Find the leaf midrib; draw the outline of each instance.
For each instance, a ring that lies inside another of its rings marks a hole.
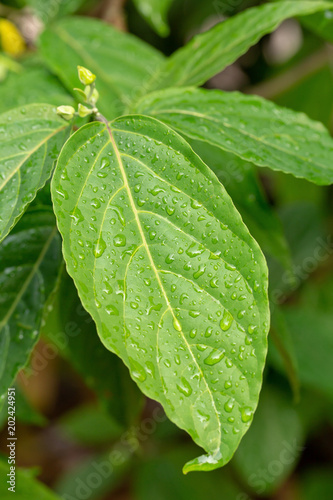
[[[144,234],[141,223],[127,178],[126,172],[123,165],[121,156],[111,130],[109,124],[105,124],[109,134],[111,143],[115,152],[117,160],[121,173],[126,191],[127,191],[130,203],[141,238],[146,251],[158,284],[162,292],[165,301],[172,315],[173,319],[176,324],[180,324],[175,315],[156,267]],[[221,424],[213,396],[202,371],[202,370],[195,357],[186,338],[182,328],[181,329],[181,334],[189,352],[199,372],[200,373],[209,393],[216,416],[219,428],[219,443],[221,439]]]

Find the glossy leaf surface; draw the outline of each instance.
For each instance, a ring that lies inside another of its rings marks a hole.
[[[125,106],[133,100],[140,89],[164,60],[163,56],[156,50],[130,34],[125,34],[102,22],[95,19],[72,17],[61,21],[51,27],[42,34],[40,42],[41,53],[46,63],[50,68],[61,80],[71,93],[79,84],[77,73],[77,64],[89,68],[97,77],[100,97],[99,104],[100,111],[110,119],[121,114]]]
[[[52,192],[55,211],[64,242],[63,249],[68,271],[73,277],[83,304],[95,320],[99,334],[106,347],[118,354],[129,368],[134,379],[145,394],[162,403],[169,418],[191,435],[195,442],[204,448],[208,455],[195,459],[186,465],[185,470],[210,470],[223,465],[231,458],[242,436],[249,426],[257,403],[266,351],[266,338],[269,320],[267,294],[267,269],[259,247],[250,235],[226,192],[215,176],[191,149],[184,140],[165,125],[149,117],[129,116],[115,120],[108,128],[104,123],[94,122],[83,127],[70,138],[62,150],[52,183]]]
[[[277,28],[282,21],[290,17],[306,15],[325,10],[333,10],[332,4],[328,2],[314,1],[303,1],[299,0],[267,4],[249,9],[229,19],[218,24],[207,32],[198,35],[183,47],[175,52],[156,73],[150,83],[150,88],[163,88],[177,86],[200,85],[235,61],[242,55],[262,37]]]
[[[56,115],[54,107],[45,105],[32,104],[24,107],[14,109],[0,115],[0,241],[4,238],[15,224],[28,204],[33,200],[37,192],[45,183],[50,176],[53,165],[62,145],[64,138],[63,132],[66,127],[66,123]]]
[[[318,184],[331,184],[333,180],[333,141],[328,131],[321,123],[310,120],[306,115],[283,108],[261,98],[233,92],[209,91],[202,89],[171,89],[149,95],[138,105],[139,112],[152,115],[191,139],[204,141],[233,153],[259,166],[265,166],[301,177]]]
[[[26,213],[10,234],[0,245],[0,326],[1,348],[0,375],[0,395],[3,395],[16,376],[19,370],[25,366],[38,337],[44,304],[54,285],[61,260],[60,238],[56,230],[54,215],[48,210],[35,210]]]
[[[288,245],[286,241],[281,223],[273,209],[269,204],[266,198],[254,165],[229,152],[223,151],[217,147],[202,141],[195,141],[188,139],[191,146],[200,157],[213,171],[226,189],[251,234],[259,244],[263,252],[275,257],[286,269],[290,266],[290,254]]]
[[[127,369],[119,358],[104,347],[98,337],[93,319],[82,306],[75,287],[73,281],[63,268],[58,280],[56,289],[50,298],[44,311],[41,333],[53,344],[61,356],[66,359],[82,378],[89,387],[95,392],[102,407],[123,427],[128,427],[136,422],[143,407],[144,397],[130,377]]]

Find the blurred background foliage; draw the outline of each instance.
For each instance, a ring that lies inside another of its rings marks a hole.
[[[284,174],[256,168],[229,155],[216,154],[212,148],[210,157],[204,158],[222,181],[252,233],[263,249],[269,264],[272,319],[268,360],[260,402],[253,423],[230,464],[221,470],[182,476],[182,464],[197,453],[188,436],[168,421],[157,404],[143,397],[131,380],[123,363],[100,343],[91,319],[81,306],[74,286],[63,267],[43,314],[42,338],[35,347],[28,366],[20,373],[16,383],[17,397],[17,457],[21,470],[18,477],[16,498],[24,500],[58,499],[117,500],[180,500],[209,498],[213,500],[247,500],[259,498],[279,500],[331,500],[333,488],[333,362],[333,294],[332,187],[320,187]],[[98,17],[124,31],[130,31],[168,55],[188,41],[194,34],[206,30],[227,17],[259,3],[251,0],[103,0],[8,0],[0,3],[0,112],[29,102],[48,102],[54,104],[72,104],[73,98],[41,62],[36,46],[40,32],[57,18],[73,14]],[[206,87],[261,95],[281,105],[306,113],[333,131],[333,27],[333,20],[319,13],[302,20],[287,20],[273,33],[265,37],[236,62],[207,82]],[[0,412],[1,446],[0,475],[2,480],[6,473],[6,404]],[[31,210],[51,203],[47,185],[38,195]],[[5,481],[0,482],[0,497],[9,498]]]

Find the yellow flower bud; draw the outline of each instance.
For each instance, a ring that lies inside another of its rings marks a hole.
[[[73,118],[75,114],[75,110],[74,107],[65,105],[64,105],[57,107],[57,114],[63,118],[68,121],[72,119]]]
[[[83,118],[91,114],[92,113],[92,109],[89,108],[80,103],[79,102],[78,108],[78,112],[79,116]]]
[[[24,52],[26,48],[25,41],[16,27],[13,23],[6,19],[0,19],[0,33],[1,45],[4,52],[13,56],[19,56]]]
[[[96,77],[91,71],[86,68],[82,67],[83,66],[78,66],[78,75],[80,80],[82,84],[86,85],[90,85],[95,81]]]

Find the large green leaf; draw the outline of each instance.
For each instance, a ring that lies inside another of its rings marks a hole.
[[[163,88],[177,86],[200,85],[232,63],[252,46],[264,35],[273,31],[284,20],[290,17],[306,15],[327,9],[333,9],[332,5],[328,2],[314,1],[303,1],[299,0],[265,4],[261,6],[249,9],[217,25],[208,31],[195,37],[184,47],[176,51],[154,75],[150,82],[150,88]]]
[[[54,107],[48,105],[33,104],[14,109],[0,115],[0,131],[1,135],[0,152],[0,241],[6,236],[22,214],[27,205],[33,200],[37,192],[45,183],[50,176],[53,165],[64,140],[64,130],[66,126],[65,122],[56,115]]]
[[[164,60],[162,54],[132,35],[120,32],[111,26],[96,19],[73,17],[61,21],[51,27],[42,34],[40,42],[41,53],[46,63],[57,75],[71,92],[79,85],[77,73],[77,65],[81,65],[90,69],[98,78],[98,88],[100,95],[100,111],[110,118],[120,115],[125,106],[132,101],[140,89]]]
[[[333,141],[327,130],[321,123],[310,120],[306,115],[283,108],[261,98],[234,92],[209,91],[202,89],[187,88],[187,89],[170,89],[150,94],[137,105],[138,111],[158,118],[191,139],[204,141],[233,153],[259,166],[265,166],[301,177],[318,184],[331,184],[333,180]]]
[[[162,36],[167,36],[170,30],[167,21],[167,17],[168,11],[170,7],[174,0],[134,0],[134,3],[139,11],[145,18],[152,27]]]
[[[269,324],[267,293],[267,269],[259,247],[249,234],[231,200],[215,176],[180,136],[163,124],[151,118],[142,116],[129,116],[113,121],[108,128],[104,123],[93,122],[83,127],[70,138],[62,150],[52,183],[52,194],[59,227],[64,241],[63,250],[69,274],[73,277],[83,304],[95,320],[99,334],[106,347],[118,354],[128,366],[134,379],[145,394],[161,402],[171,420],[187,431],[208,454],[190,462],[184,470],[210,470],[225,464],[231,457],[250,423],[258,398],[266,352],[266,337]]]
[[[61,257],[60,238],[56,230],[54,216],[50,210],[35,209],[27,212],[10,234],[0,245],[0,336],[2,345],[0,367],[0,395],[3,395],[14,379],[19,370],[25,366],[31,352],[38,338],[44,304],[55,283]]]
[[[5,81],[0,83],[0,91],[1,95],[0,108],[1,113],[18,106],[23,106],[32,103],[44,103],[56,105],[73,105],[73,99],[64,88],[57,78],[50,74],[46,69],[33,67],[25,69],[20,74],[9,74]]]

